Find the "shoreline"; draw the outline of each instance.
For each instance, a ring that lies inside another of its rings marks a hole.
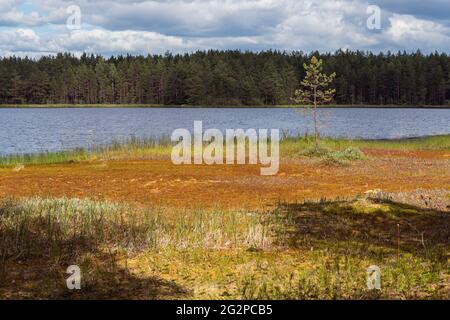
[[[121,141],[116,144],[114,142],[107,144],[88,147],[81,147],[41,152],[13,153],[2,153],[0,150],[0,168],[13,165],[22,164],[42,164],[71,163],[102,158],[131,159],[154,158],[158,159],[170,157],[172,149],[172,144],[166,141],[148,140],[143,139],[135,141]],[[329,150],[343,150],[351,148],[398,151],[421,151],[446,152],[450,151],[450,134],[432,135],[417,137],[411,137],[387,139],[354,139],[322,137],[321,142],[322,147]],[[302,137],[291,137],[280,141],[280,150],[282,157],[290,158],[290,155],[299,155],[312,146],[308,138]]]
[[[160,109],[182,109],[180,108],[189,109],[306,109],[311,107],[309,106],[282,105],[250,106],[239,106],[235,105],[215,106],[189,105],[168,105],[146,104],[19,104],[0,104],[0,109],[56,109],[69,108],[74,109],[83,108],[87,109],[92,108],[102,108],[106,109],[123,108],[137,108]],[[401,105],[325,105],[317,107],[321,109],[450,109],[450,105],[419,105],[415,106]]]

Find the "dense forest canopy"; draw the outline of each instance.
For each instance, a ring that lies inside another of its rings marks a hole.
[[[412,54],[404,52],[375,54],[366,52],[338,51],[332,54],[268,51],[263,52],[211,51],[179,55],[119,56],[107,58],[85,54],[78,58],[70,54],[61,54],[34,59],[14,57],[5,57],[0,60],[0,104],[126,104],[201,105],[271,105],[292,104],[291,98],[304,74],[303,64],[314,55],[324,60],[324,72],[336,72],[337,76],[333,83],[336,93],[333,103],[339,104],[402,105],[437,105],[448,104],[450,99],[450,55],[437,53],[425,55],[419,51]]]

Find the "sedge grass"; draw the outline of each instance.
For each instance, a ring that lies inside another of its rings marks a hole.
[[[172,151],[173,143],[166,137],[158,139],[147,138],[141,139],[137,138],[133,138],[126,141],[117,141],[105,146],[98,146],[85,149],[81,148],[66,151],[48,152],[43,153],[6,155],[0,156],[0,167],[12,167],[22,165],[56,164],[98,160],[143,159],[169,159]],[[329,151],[332,158],[347,158],[348,151],[353,151],[363,148],[369,148],[391,150],[402,150],[406,151],[423,150],[435,151],[444,150],[450,150],[450,135],[394,140],[370,140],[327,138],[321,139],[320,145],[323,150]],[[294,158],[303,156],[310,150],[314,149],[314,140],[310,137],[284,137],[280,144],[280,153],[282,158]]]
[[[171,144],[167,137],[157,138],[159,139],[149,138],[131,138],[125,141],[114,141],[110,144],[101,146],[93,146],[89,148],[77,148],[72,150],[62,151],[25,154],[16,154],[0,156],[0,166],[7,167],[12,167],[20,165],[38,165],[42,164],[47,165],[54,164],[73,163],[85,161],[124,159],[160,158],[170,155],[171,151]]]
[[[164,208],[136,208],[128,205],[77,199],[53,199],[32,198],[17,200],[4,200],[0,204],[0,279],[19,280],[13,267],[44,271],[21,286],[19,282],[5,291],[0,285],[0,295],[28,292],[31,297],[67,297],[64,276],[51,276],[55,266],[81,265],[84,273],[83,288],[75,298],[117,298],[126,291],[129,298],[156,297],[155,293],[145,295],[135,288],[170,284],[185,288],[189,299],[398,299],[448,299],[448,239],[445,232],[448,219],[444,214],[387,202],[381,203],[367,199],[312,202],[281,205],[271,212],[264,213],[237,211],[176,210]],[[366,286],[367,268],[374,263],[382,269],[382,291],[368,290]],[[400,248],[393,244],[397,242],[396,224],[402,224]],[[417,230],[428,230],[423,239]],[[123,272],[129,275],[123,279]]]
[[[201,210],[150,209],[134,208],[128,205],[77,199],[53,199],[30,198],[22,200],[3,200],[0,204],[0,256],[12,257],[17,256],[25,257],[40,254],[51,253],[54,248],[61,253],[75,244],[90,250],[101,245],[115,246],[138,251],[144,249],[161,250],[169,247],[179,250],[190,248],[217,249],[235,247],[268,247],[272,241],[268,230],[270,226],[264,215],[250,212],[209,211]]]
[[[437,151],[442,150],[450,150],[450,135],[441,135],[439,136],[434,136],[404,139],[380,140],[349,139],[341,138],[322,138],[320,141],[320,146],[322,149],[334,151],[343,151],[349,148],[368,148],[390,150],[415,151],[416,150]],[[280,146],[281,155],[287,157],[294,157],[302,154],[306,151],[315,148],[313,137],[296,137],[292,138],[288,137],[283,140]]]

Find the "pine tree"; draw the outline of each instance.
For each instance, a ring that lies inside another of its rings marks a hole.
[[[15,57],[0,57],[0,103],[58,103],[62,104],[93,103],[154,103],[176,105],[190,104],[195,105],[215,105],[224,104],[249,105],[294,103],[291,99],[301,79],[305,76],[304,63],[308,63],[312,56],[299,52],[287,53],[275,51],[251,52],[210,50],[180,55],[119,56],[108,58],[84,54],[79,58],[67,53],[35,59]],[[337,104],[408,105],[435,105],[450,104],[450,57],[446,54],[435,53],[424,56],[420,51],[410,54],[404,52],[375,54],[357,51],[340,50],[333,54],[314,54],[316,58],[324,61],[324,73],[334,71],[339,75],[335,82],[336,96],[334,100]]]
[[[19,104],[24,103],[23,90],[24,92],[24,84],[23,80],[21,76],[17,71],[13,70],[10,76],[9,94],[8,95],[8,96],[11,102],[15,104]]]
[[[186,85],[187,103],[194,105],[200,105],[204,103],[204,100],[207,94],[207,87],[209,86],[209,82],[206,76],[204,71],[204,67],[198,62],[193,62],[188,66],[187,75]]]
[[[328,88],[336,76],[335,72],[329,75],[322,73],[323,67],[323,61],[318,59],[313,55],[310,65],[304,64],[304,68],[307,74],[301,84],[303,88],[296,91],[293,99],[296,103],[309,105],[313,104],[314,107],[313,111],[315,142],[316,151],[319,147],[319,135],[317,123],[317,104],[325,104],[331,102],[337,90]]]
[[[98,89],[98,103],[104,103],[108,102],[108,96],[111,96],[111,89],[109,75],[109,66],[105,63],[103,59],[101,59],[97,64],[95,67],[95,71]]]
[[[262,95],[263,99],[265,105],[274,105],[278,103],[282,99],[283,95],[283,80],[275,65],[270,59],[264,66],[261,76],[262,78],[259,83],[259,88]]]

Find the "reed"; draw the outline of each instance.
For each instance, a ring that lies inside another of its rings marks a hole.
[[[142,159],[170,159],[173,144],[168,136],[157,138],[133,138],[123,141],[115,141],[107,145],[94,146],[86,149],[80,148],[64,151],[29,154],[4,155],[0,157],[0,167],[13,167],[23,165],[45,165],[99,160]],[[392,140],[371,140],[336,138],[322,138],[320,144],[322,149],[328,152],[328,158],[336,159],[353,160],[355,154],[359,153],[358,149],[368,148],[379,149],[412,151],[416,150],[441,151],[450,150],[450,135]],[[314,149],[314,143],[311,137],[307,136],[290,137],[285,136],[280,143],[280,154],[282,158],[296,158],[304,156]]]

